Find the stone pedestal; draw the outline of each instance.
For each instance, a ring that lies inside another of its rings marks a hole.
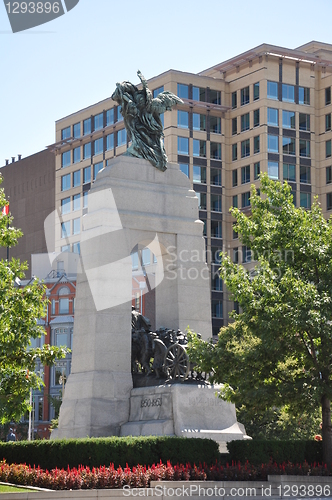
[[[179,165],[169,164],[166,172],[161,172],[145,160],[123,156],[113,159],[111,164],[100,172],[89,194],[89,213],[83,217],[83,229],[81,237],[81,271],[78,276],[73,343],[72,370],[67,382],[59,419],[59,427],[52,438],[119,435],[121,426],[129,420],[129,403],[132,386],[131,367],[131,325],[132,269],[131,252],[148,246],[156,258],[154,269],[154,282],[156,297],[156,325],[185,330],[188,324],[193,331],[201,333],[204,340],[212,336],[209,273],[205,260],[205,244],[202,235],[203,223],[198,220],[198,201],[188,179],[179,169]]]
[[[248,439],[244,427],[238,423],[236,417],[235,406],[216,397],[217,386],[202,385],[179,383],[179,384],[140,388],[136,388],[131,391],[129,422],[121,426],[121,436],[131,435],[135,436],[146,435],[172,435],[197,438],[208,438],[217,441],[221,452],[227,452],[226,443],[231,440]]]

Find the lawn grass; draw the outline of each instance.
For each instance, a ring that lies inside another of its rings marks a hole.
[[[34,491],[32,490],[27,489],[12,487],[14,486],[9,486],[0,484],[0,494],[2,493],[13,492],[11,493],[18,492],[23,493],[23,492],[28,490],[29,491]]]

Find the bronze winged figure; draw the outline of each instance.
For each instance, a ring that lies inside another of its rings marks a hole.
[[[154,98],[151,91],[148,88],[146,79],[139,70],[137,74],[141,81],[143,87],[140,91],[136,86],[129,82],[116,83],[116,88],[111,98],[121,106],[121,111],[129,138],[133,142],[124,154],[139,158],[143,158],[149,161],[157,168],[162,171],[165,171],[167,167],[167,157],[164,145],[164,140],[163,127],[160,116],[164,112],[172,109],[172,107],[178,104],[183,104],[183,101],[174,94],[168,91],[164,91]]]

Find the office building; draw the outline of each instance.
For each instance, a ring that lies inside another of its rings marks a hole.
[[[217,272],[220,249],[228,250],[236,261],[243,263],[250,261],[250,252],[240,246],[233,230],[233,220],[229,213],[230,206],[238,206],[241,210],[250,211],[250,187],[252,183],[259,185],[259,172],[267,172],[272,179],[287,180],[291,185],[296,206],[310,208],[314,196],[318,194],[325,216],[332,209],[331,126],[332,45],[316,42],[311,42],[295,49],[290,49],[264,44],[197,74],[193,74],[170,70],[149,80],[149,86],[155,98],[162,90],[169,90],[182,98],[183,104],[164,115],[165,145],[169,161],[179,163],[182,172],[188,176],[197,194],[200,218],[204,223],[207,251],[207,260],[211,270],[211,288],[213,333],[217,333],[220,327],[228,321],[228,314],[235,306],[228,298]],[[69,249],[78,253],[82,216],[88,208],[87,193],[99,170],[106,166],[112,158],[125,152],[129,144],[119,107],[109,98],[61,119],[56,124],[56,143],[50,148],[56,155],[56,176],[55,205],[62,213],[62,219],[56,229],[56,251]]]
[[[31,254],[47,252],[44,228],[44,220],[54,211],[55,203],[55,156],[47,149],[25,158],[18,154],[18,158],[12,156],[11,163],[8,159],[0,171],[3,181],[0,187],[4,189],[6,197],[9,201],[9,210],[14,219],[12,225],[22,230],[23,235],[18,241],[17,245],[9,249],[9,258],[13,257],[27,262],[29,267],[26,273],[27,278],[31,278]],[[7,248],[0,247],[0,258],[6,259],[7,255]]]

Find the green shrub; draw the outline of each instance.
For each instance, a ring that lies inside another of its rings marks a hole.
[[[280,463],[287,462],[298,463],[309,462],[307,463],[322,462],[322,443],[314,441],[300,441],[296,440],[292,441],[270,440],[243,440],[239,441],[232,441],[226,445],[230,454],[228,460],[239,461],[244,464],[247,460],[252,464],[259,465],[263,463],[269,463],[270,460]]]
[[[9,443],[0,443],[0,459],[5,459],[7,463],[25,463],[32,466],[37,465],[44,469],[75,467],[82,465],[91,467],[106,466],[113,462],[116,467],[120,465],[124,468],[127,464],[131,467],[138,464],[151,465],[160,461],[166,464],[169,459],[172,463],[205,463],[209,465],[216,461],[219,455],[217,442],[207,439],[185,438],[163,436],[165,437],[126,437],[94,438],[28,442],[24,441]]]

